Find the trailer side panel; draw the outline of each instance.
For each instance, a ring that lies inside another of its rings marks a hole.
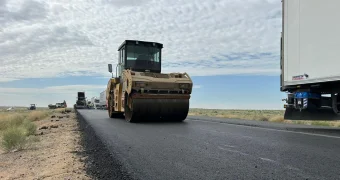
[[[283,61],[284,86],[322,82],[339,81],[340,79],[340,71],[338,70],[340,66],[339,52],[340,42],[340,38],[339,34],[340,30],[340,24],[336,22],[340,16],[340,12],[338,8],[340,5],[340,0],[283,0],[283,46],[284,50],[283,55],[284,63]]]

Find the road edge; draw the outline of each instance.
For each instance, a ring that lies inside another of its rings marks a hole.
[[[85,168],[86,172],[91,178],[96,179],[122,179],[127,180],[134,179],[129,176],[127,172],[123,170],[121,163],[117,161],[113,154],[111,153],[105,144],[98,136],[92,127],[79,112],[75,109],[76,118],[78,122],[78,126],[81,133],[81,138],[80,142],[84,150],[81,154],[87,157],[85,161]]]
[[[275,122],[256,121],[252,120],[237,119],[225,118],[212,117],[204,116],[189,116],[188,115],[187,120],[196,121],[200,121],[217,123],[235,125],[259,128],[264,128],[277,130],[281,130],[305,133],[310,133],[318,135],[327,135],[340,137],[340,128],[333,127],[317,126],[310,125],[296,124],[275,123]]]

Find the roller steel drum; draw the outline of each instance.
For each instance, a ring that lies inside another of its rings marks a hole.
[[[189,111],[189,99],[133,99],[132,102],[132,109],[129,110],[128,113],[125,113],[126,119],[131,122],[143,121],[148,120],[154,120],[177,121],[181,121],[185,120]]]

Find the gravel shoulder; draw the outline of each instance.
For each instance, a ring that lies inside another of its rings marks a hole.
[[[82,132],[81,144],[84,149],[80,154],[87,157],[85,162],[86,172],[89,175],[94,179],[99,179],[103,180],[105,179],[112,180],[110,179],[121,180],[126,180],[139,179],[131,175],[130,169],[124,168],[124,163],[119,160],[116,149],[109,148],[107,142],[103,141],[103,138],[99,134],[101,133],[96,132],[93,127],[82,115],[82,114],[77,111],[76,113],[79,124],[80,129]],[[104,111],[88,110],[91,114],[95,114],[99,112],[104,113]]]
[[[78,153],[83,151],[81,144],[81,135],[75,113],[68,113],[64,114],[60,113],[54,113],[55,117],[49,117],[39,121],[35,121],[38,127],[36,137],[40,140],[33,143],[31,147],[21,151],[6,153],[0,150],[0,179],[60,179],[92,179],[86,174],[85,163],[87,157],[80,153]]]

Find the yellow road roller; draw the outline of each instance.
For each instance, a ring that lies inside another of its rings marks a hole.
[[[189,111],[189,101],[192,93],[193,83],[190,77],[186,72],[182,73],[161,73],[162,52],[163,44],[155,42],[151,42],[135,40],[126,40],[118,47],[118,62],[115,68],[116,76],[114,78],[112,64],[108,64],[108,70],[112,75],[108,82],[106,92],[106,98],[108,110],[108,114],[110,118],[116,118],[124,116],[126,121],[131,122],[137,122],[146,120],[169,121],[182,121],[186,119]]]

